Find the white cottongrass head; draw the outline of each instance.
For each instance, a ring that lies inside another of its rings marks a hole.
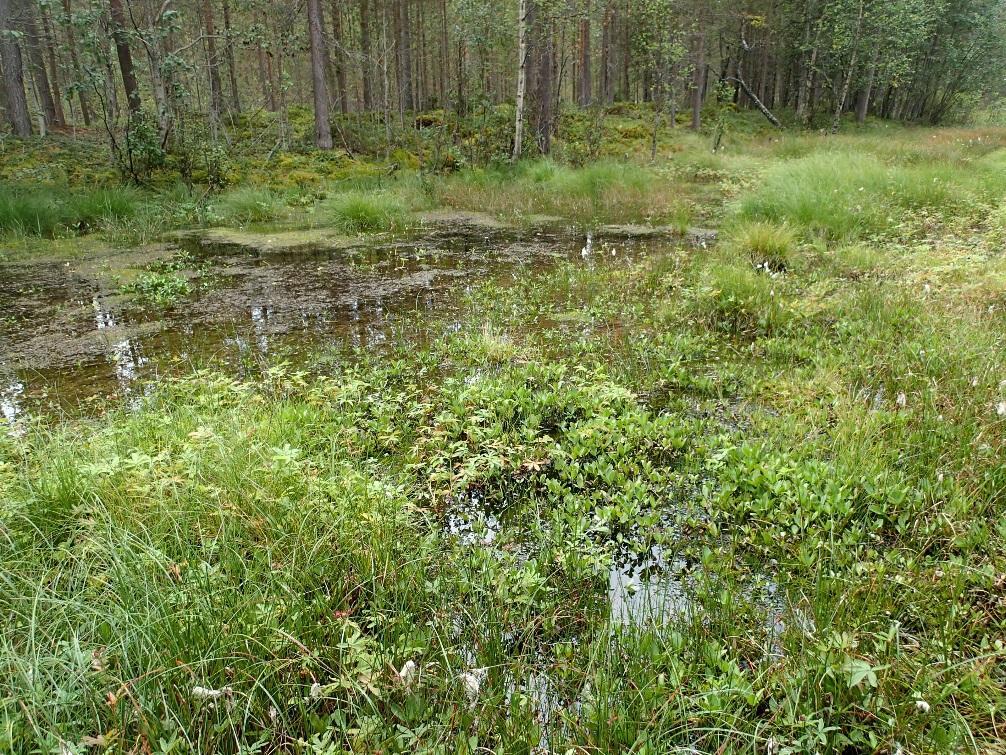
[[[216,700],[222,697],[231,695],[233,690],[229,687],[224,687],[220,689],[213,689],[197,685],[192,688],[191,694],[193,699],[200,700]]]
[[[929,714],[931,707],[929,703],[922,699],[918,699],[915,703],[916,710],[924,714]]]
[[[485,675],[485,669],[474,669],[462,674],[459,678],[467,697],[470,705],[474,705],[479,696],[482,682]]]
[[[417,672],[417,667],[414,661],[410,659],[405,663],[397,673],[399,683],[404,687],[407,688],[411,687],[415,679]]]
[[[996,412],[999,417],[1006,417],[1006,401],[1000,401],[996,406]]]

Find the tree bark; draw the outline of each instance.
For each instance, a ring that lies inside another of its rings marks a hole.
[[[15,135],[21,138],[29,138],[33,133],[25,93],[21,52],[15,36],[11,15],[10,0],[0,0],[0,66],[2,66],[6,93],[6,114]]]
[[[859,125],[864,125],[867,117],[876,75],[877,59],[879,52],[878,48],[875,48],[870,64],[867,75],[867,79],[858,95],[856,105],[856,120]]]
[[[449,66],[448,62],[449,48],[448,19],[447,0],[441,0],[441,15],[439,69],[438,95],[439,99],[439,106],[446,109],[448,105],[449,88],[448,75]]]
[[[17,11],[20,21],[21,29],[24,35],[24,45],[27,55],[36,94],[47,126],[62,125],[62,121],[58,115],[47,72],[41,44],[42,40],[40,36],[33,6],[32,0],[18,0]]]
[[[222,0],[222,7],[224,27],[225,45],[225,55],[227,60],[229,81],[231,92],[231,107],[234,113],[241,113],[241,108],[239,90],[237,78],[237,73],[232,34],[230,7],[228,0]]]
[[[701,127],[701,114],[703,103],[706,72],[706,32],[704,28],[700,28],[695,38],[694,68],[691,97],[692,114],[691,129],[698,131]]]
[[[72,19],[70,0],[62,0],[64,15],[65,30],[67,37],[67,43],[74,75],[78,87],[77,91],[83,122],[86,127],[91,126],[91,112],[83,81],[83,75],[77,51]]]
[[[109,0],[110,15],[113,29],[113,36],[123,84],[127,99],[130,114],[134,115],[140,112],[142,105],[135,75],[129,41],[126,31],[125,13],[121,0]]]
[[[276,104],[274,94],[271,85],[271,64],[265,51],[260,42],[257,45],[257,54],[258,70],[264,106],[271,112],[275,112],[276,108]]]
[[[374,109],[372,51],[370,16],[370,3],[366,0],[360,0],[359,6],[360,12],[360,28],[361,36],[360,43],[361,47],[362,89],[363,109],[369,112]]]
[[[321,19],[320,0],[307,0],[308,19],[311,55],[312,81],[314,93],[315,123],[315,144],[320,149],[332,149],[333,143],[329,118],[329,105],[324,66],[323,46],[324,42]]]
[[[49,74],[57,121],[61,125],[65,125],[66,119],[62,103],[62,95],[59,83],[59,68],[55,54],[56,44],[49,13],[47,7],[41,7],[43,36],[42,40],[49,66]]]
[[[333,17],[332,21],[333,41],[333,48],[332,55],[335,71],[336,97],[338,101],[341,113],[346,114],[349,109],[347,76],[343,46],[343,32],[342,11],[338,0],[333,0],[331,8]]]
[[[612,104],[614,95],[614,65],[613,54],[615,7],[613,0],[608,0],[605,7],[602,25],[601,60],[600,64],[601,72],[600,98],[602,103],[606,105]]]
[[[395,25],[395,32],[397,51],[399,99],[401,111],[405,112],[414,110],[414,97],[412,77],[411,30],[408,0],[398,0],[396,4]]]
[[[584,14],[580,21],[579,36],[579,90],[578,103],[581,108],[586,108],[591,105],[593,88],[591,62],[591,26],[590,17],[591,7],[590,0],[585,0]]]
[[[516,114],[514,143],[512,157],[512,162],[516,162],[521,158],[523,137],[523,130],[525,99],[527,80],[527,28],[528,0],[520,0],[518,22],[518,74],[516,100]]]
[[[528,11],[528,25],[532,35],[532,56],[535,72],[535,87],[534,130],[539,150],[542,155],[550,155],[553,130],[555,89],[554,84],[555,48],[550,19],[539,4],[538,0],[529,0]]]
[[[845,75],[841,92],[837,98],[831,128],[831,133],[837,133],[840,126],[842,114],[845,108],[858,60],[859,46],[864,14],[864,0],[860,0],[856,27],[852,42],[853,47],[850,61]]]
[[[222,88],[219,70],[219,60],[216,43],[216,33],[212,5],[212,0],[203,0],[202,6],[203,22],[205,30],[205,41],[210,90],[209,114],[212,124],[218,124],[223,110],[223,101]]]

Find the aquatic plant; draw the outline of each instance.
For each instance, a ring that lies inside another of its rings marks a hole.
[[[136,280],[122,286],[123,292],[134,294],[139,302],[159,307],[170,307],[191,293],[192,287],[186,278],[174,272],[169,271],[163,272],[149,271],[140,274]]]

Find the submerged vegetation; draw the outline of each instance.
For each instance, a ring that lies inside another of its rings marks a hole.
[[[431,336],[326,365],[324,376],[286,364],[242,380],[214,370],[160,383],[134,406],[62,425],[39,418],[0,438],[2,569],[0,653],[0,750],[200,752],[484,751],[985,752],[1000,746],[1006,711],[1006,538],[1001,509],[1006,404],[1002,153],[1006,137],[996,130],[894,130],[834,136],[745,134],[725,139],[715,155],[694,135],[680,135],[657,165],[604,162],[577,169],[551,162],[322,184],[301,192],[266,184],[213,198],[213,216],[244,225],[305,220],[349,234],[403,229],[430,206],[478,210],[518,223],[532,215],[555,214],[583,225],[621,221],[684,224],[686,216],[720,221],[721,239],[713,248],[668,246],[631,263],[610,262],[609,242],[588,242],[582,256],[544,272],[486,280],[458,293],[458,310],[412,325]],[[154,305],[183,307],[189,288],[182,262],[150,267],[128,289]]]

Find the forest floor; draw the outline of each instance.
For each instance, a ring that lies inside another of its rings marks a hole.
[[[68,218],[82,217],[75,178],[57,192],[17,191],[47,205],[50,227],[9,198],[5,217],[35,217],[41,234],[9,222],[0,292],[14,303],[3,324],[5,360],[21,384],[46,371],[27,362],[24,329],[65,318],[67,333],[129,319],[131,342],[179,355],[202,370],[158,368],[148,387],[76,417],[45,410],[38,396],[0,438],[0,749],[18,752],[996,752],[1006,748],[1006,131],[874,126],[836,136],[751,130],[729,136],[711,153],[711,137],[665,131],[652,165],[644,120],[614,122],[609,154],[580,168],[555,161],[442,175],[342,156],[323,160],[366,174],[283,185],[293,168],[241,174],[245,184],[201,203],[170,187],[155,195],[110,187],[86,236]],[[216,312],[277,297],[272,314],[252,307],[247,335],[227,320],[201,362],[188,353]],[[210,357],[249,342],[254,369],[215,364]],[[23,182],[37,154],[4,163],[5,181]],[[272,346],[281,323],[289,343],[310,343],[296,358]],[[291,154],[297,170],[316,174],[319,158]],[[90,352],[52,367],[65,378]],[[207,225],[220,230],[176,237],[176,230]],[[685,231],[714,226],[719,238]]]

